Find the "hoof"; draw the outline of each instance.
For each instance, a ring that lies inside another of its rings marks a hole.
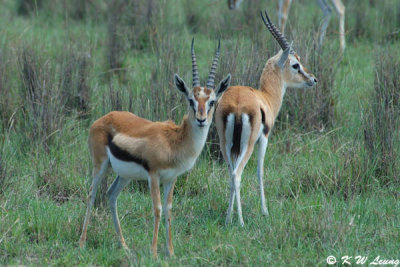
[[[171,251],[167,250],[167,256],[170,258],[174,257],[174,251],[173,250]]]
[[[85,247],[85,242],[86,244],[85,240],[81,240],[80,239],[79,244],[80,249],[84,249]]]
[[[264,216],[268,216],[269,214],[268,209],[264,209],[266,210],[262,210],[262,215]]]

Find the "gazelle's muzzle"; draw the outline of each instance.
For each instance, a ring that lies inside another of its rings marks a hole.
[[[305,84],[307,87],[311,87],[315,85],[317,82],[317,80],[313,74],[307,72],[307,70],[303,69],[303,66],[302,69],[299,70],[299,72],[303,77],[305,80]]]
[[[200,127],[203,127],[207,125],[208,124],[207,119],[207,115],[208,115],[204,107],[199,107],[199,109],[195,115],[197,125]]]
[[[317,82],[317,79],[313,76],[309,79],[310,80],[306,82],[306,85],[310,87],[314,86]]]
[[[316,85],[317,81],[317,80],[313,75],[309,75],[311,76],[309,80],[306,84],[307,84],[307,86],[311,87],[315,85]]]
[[[207,125],[207,120],[206,118],[202,119],[196,118],[197,125],[200,127],[208,126]]]

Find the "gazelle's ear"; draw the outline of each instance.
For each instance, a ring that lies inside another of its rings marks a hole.
[[[277,64],[280,69],[283,69],[285,65],[286,61],[288,58],[291,48],[291,46],[290,46],[284,50],[281,55],[281,56],[278,61]]]
[[[177,89],[181,92],[182,92],[187,98],[189,94],[189,90],[182,78],[179,77],[178,74],[175,74],[174,77],[174,82]]]
[[[220,83],[216,91],[216,95],[218,99],[223,93],[230,85],[231,79],[231,74],[228,74]]]

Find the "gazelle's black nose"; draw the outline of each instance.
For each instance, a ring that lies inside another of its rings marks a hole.
[[[202,124],[207,120],[205,119],[197,119],[197,121],[201,124]]]

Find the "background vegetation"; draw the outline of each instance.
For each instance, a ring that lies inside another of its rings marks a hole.
[[[90,162],[86,144],[88,128],[94,120],[112,110],[128,110],[152,120],[172,119],[179,123],[187,107],[172,85],[173,73],[177,72],[191,84],[190,40],[194,35],[201,80],[205,82],[218,39],[222,39],[222,53],[216,81],[231,71],[234,84],[250,85],[257,88],[260,74],[266,60],[279,49],[259,19],[259,11],[266,8],[276,22],[277,1],[245,0],[238,11],[229,11],[226,1],[142,0],[59,1],[39,0],[0,0],[0,264],[65,265],[194,265],[326,265],[326,257],[332,254],[336,257],[364,255],[373,258],[399,259],[400,221],[400,144],[399,140],[400,114],[400,3],[394,0],[345,1],[347,50],[340,55],[336,15],[332,17],[323,48],[318,48],[316,42],[322,14],[313,0],[296,0],[292,5],[286,33],[305,64],[319,79],[317,87],[310,90],[288,90],[267,151],[264,182],[270,217],[261,216],[255,160],[250,161],[243,175],[242,192],[245,227],[240,229],[235,217],[232,225],[224,226],[229,191],[226,167],[220,158],[215,130],[211,130],[207,145],[193,170],[179,178],[175,191],[173,231],[176,257],[169,259],[161,252],[158,260],[151,259],[150,250],[153,220],[150,197],[145,184],[134,183],[119,197],[119,212],[127,244],[136,250],[136,258],[120,249],[108,209],[100,196],[89,227],[87,249],[79,250],[78,245],[91,178]],[[161,226],[159,250],[164,251],[164,226]],[[102,190],[113,180],[111,174]]]

